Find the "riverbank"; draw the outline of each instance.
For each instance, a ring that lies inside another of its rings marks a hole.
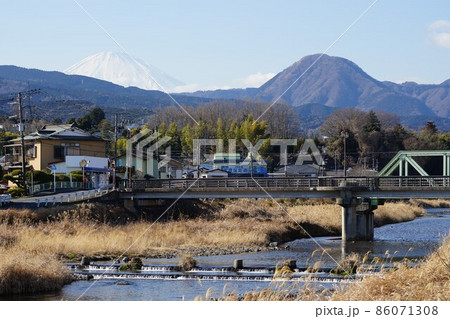
[[[316,205],[309,203],[287,202],[283,203],[284,208],[269,200],[255,200],[243,199],[235,201],[224,201],[213,204],[190,206],[191,210],[203,210],[196,213],[192,211],[179,214],[176,218],[153,223],[152,218],[127,213],[117,208],[101,204],[81,204],[66,208],[57,208],[23,211],[6,210],[0,212],[0,234],[7,233],[14,237],[14,248],[24,251],[49,252],[67,259],[78,259],[82,256],[88,256],[94,259],[118,257],[122,255],[153,258],[166,257],[174,257],[182,254],[201,255],[238,253],[273,249],[285,242],[311,236],[339,236],[341,229],[341,210],[338,205],[322,203]],[[426,213],[424,209],[407,202],[387,203],[375,210],[375,222],[377,226],[411,220]]]
[[[62,271],[60,261],[77,261],[83,256],[89,256],[92,260],[117,258],[121,256],[158,257],[174,257],[182,255],[206,255],[231,254],[284,248],[281,243],[299,238],[314,236],[340,235],[340,207],[327,202],[297,201],[287,200],[282,202],[283,208],[269,200],[259,200],[243,199],[218,201],[212,204],[203,202],[184,203],[176,207],[164,221],[153,222],[159,215],[144,212],[140,214],[130,214],[119,207],[100,204],[83,204],[33,210],[0,210],[0,254],[11,257],[11,263],[4,259],[0,273],[2,287],[26,287],[20,282],[33,282],[29,274],[33,273],[42,282],[49,280],[47,284],[32,285],[46,290],[57,289],[68,280],[67,274]],[[386,203],[375,212],[375,220],[377,224],[383,224],[411,220],[425,213],[418,203]],[[1,288],[0,293],[31,292],[30,288]],[[32,267],[26,271],[16,271],[17,267]],[[13,256],[25,256],[18,259]],[[27,262],[35,258],[35,262]]]
[[[448,236],[440,247],[432,254],[424,260],[420,262],[417,267],[410,267],[404,264],[399,263],[396,270],[383,272],[379,274],[366,277],[358,284],[335,292],[329,299],[337,301],[341,300],[370,301],[374,300],[397,301],[423,301],[427,300],[446,301],[450,301],[450,236]]]
[[[217,300],[230,301],[236,301],[240,300],[249,301],[370,301],[450,301],[450,236],[447,236],[440,247],[433,253],[413,267],[401,262],[397,263],[394,270],[385,270],[365,276],[361,281],[345,286],[334,291],[322,290],[316,290],[309,285],[301,282],[293,284],[281,284],[272,288],[249,292],[239,295],[232,293],[223,296]],[[199,296],[196,300],[204,300],[203,296]]]
[[[66,284],[70,283],[73,280],[69,273],[58,260],[56,256],[50,253],[42,253],[37,254],[30,252],[25,252],[15,249],[10,249],[0,248],[0,255],[2,258],[0,264],[0,295],[24,294],[28,294],[57,291],[61,289]]]

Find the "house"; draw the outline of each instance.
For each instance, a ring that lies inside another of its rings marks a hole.
[[[212,165],[211,169],[219,169],[228,173],[229,176],[240,177],[245,177],[256,176],[260,177],[267,176],[267,166],[265,162],[260,158],[256,159],[249,157],[242,161],[240,154],[236,153],[215,153],[212,161]],[[209,162],[202,163],[202,167],[208,167]]]
[[[73,124],[68,124],[64,125],[46,125],[39,130],[24,137],[26,161],[35,170],[44,170],[50,165],[55,163],[64,162],[67,156],[84,156],[101,157],[105,158],[106,152],[106,141],[74,126]],[[17,138],[10,141],[13,144],[5,145],[5,153],[9,154],[9,166],[20,165],[21,161],[21,139]]]
[[[225,178],[229,176],[228,172],[220,169],[214,169],[210,170],[203,170],[200,174],[200,178]]]
[[[199,178],[199,177],[206,169],[202,167],[199,168],[199,169],[188,167],[188,169],[182,174],[182,178]]]
[[[320,166],[312,163],[308,163],[310,164],[296,165],[289,165],[276,169],[272,175],[283,176],[309,177],[314,177],[319,176],[322,171]]]
[[[91,182],[94,188],[98,188],[105,187],[109,185],[109,181],[112,170],[108,169],[109,163],[109,159],[105,157],[82,156],[73,156],[67,155],[64,162],[60,162],[52,164],[51,166],[54,170],[55,173],[65,174],[70,175],[71,172],[76,171],[83,171],[87,181]],[[85,165],[83,168],[81,165],[83,161]]]
[[[142,178],[146,177],[166,179],[169,178],[182,178],[183,170],[183,163],[169,157],[169,158],[165,155],[159,155],[159,166],[157,158],[155,155],[151,156],[143,152],[142,154],[138,154],[129,158],[130,163],[128,163],[128,167],[132,167],[133,178]],[[123,167],[128,174],[127,161],[127,156],[125,155],[118,158],[118,167]],[[127,178],[124,174],[125,180]]]
[[[161,159],[160,160],[165,163],[162,167],[159,168],[160,176],[160,178],[174,178],[178,179],[182,178],[183,170],[184,166],[183,163],[172,158],[168,158],[168,160],[166,155],[161,155]]]
[[[127,159],[127,155],[123,155],[119,157],[117,163],[117,167],[120,168],[123,173],[118,175],[121,178],[126,179],[130,177],[130,172],[134,178],[159,178],[158,166],[158,162],[155,156],[150,156],[145,153],[141,153],[143,154],[138,154]],[[131,166],[131,172],[129,169]]]

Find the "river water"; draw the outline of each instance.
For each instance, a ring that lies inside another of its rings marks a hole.
[[[110,271],[111,277],[105,276],[93,281],[76,281],[64,287],[60,292],[30,296],[14,297],[15,300],[143,300],[192,300],[196,297],[209,295],[217,297],[222,296],[226,292],[234,291],[238,293],[266,288],[273,285],[272,275],[262,268],[272,268],[287,259],[295,259],[299,268],[311,266],[320,261],[320,268],[334,267],[339,259],[353,251],[363,255],[370,250],[370,259],[377,257],[383,258],[383,264],[388,267],[393,262],[407,257],[411,259],[422,258],[432,252],[442,242],[442,238],[450,232],[450,209],[428,209],[429,215],[409,222],[383,226],[375,229],[375,240],[371,242],[358,242],[348,243],[343,247],[340,238],[324,237],[298,240],[288,243],[290,249],[247,254],[196,257],[198,265],[210,270],[202,273],[196,272],[186,274],[164,271],[167,267],[178,263],[178,259],[147,259],[143,261],[145,265],[154,265],[153,271],[146,271],[123,278],[119,271]],[[315,285],[329,288],[334,285],[347,283],[325,273],[317,278],[310,278],[305,280]],[[219,268],[232,266],[235,259],[241,259],[248,270],[237,273],[225,272]],[[305,273],[295,274],[294,279],[307,278]],[[97,275],[106,271],[94,269],[90,272]]]

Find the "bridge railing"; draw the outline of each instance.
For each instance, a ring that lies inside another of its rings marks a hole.
[[[168,189],[204,188],[275,188],[294,188],[317,187],[319,186],[319,180],[315,178],[257,178],[253,179],[249,178],[207,178],[203,179],[172,179],[138,180],[134,180],[130,182],[125,181],[123,184],[119,185],[119,189],[129,188],[136,189],[149,189],[153,188]]]
[[[319,186],[324,187],[359,187],[377,189],[397,187],[401,188],[402,187],[450,187],[450,177],[446,176],[423,176],[409,177],[389,176],[385,177],[373,176],[371,177],[331,177],[319,178]]]
[[[122,190],[126,188],[135,190],[156,189],[186,189],[188,188],[199,189],[256,188],[284,188],[299,189],[323,187],[338,188],[364,188],[373,189],[413,187],[420,188],[450,187],[450,177],[446,176],[439,176],[395,177],[390,176],[388,177],[370,176],[372,177],[312,177],[314,178],[302,177],[250,178],[217,178],[193,179],[164,179],[142,180],[122,181],[118,188]]]
[[[377,186],[381,188],[386,187],[414,187],[427,188],[432,187],[430,188],[439,187],[450,187],[450,177],[446,176],[421,176],[419,177],[379,177]]]

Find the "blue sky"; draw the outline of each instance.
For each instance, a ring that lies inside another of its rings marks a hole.
[[[203,1],[199,0],[181,1],[123,1],[77,0],[129,53],[148,62],[176,78],[197,88],[234,87],[255,86],[265,78],[282,70],[306,55],[323,52],[374,0],[272,1],[259,0],[237,1]],[[439,83],[450,78],[450,0],[421,1],[415,0],[379,0],[367,14],[353,27],[328,51],[329,55],[345,57],[356,63],[372,76],[380,80],[402,81],[413,80],[423,83]],[[0,13],[1,39],[0,64],[10,64],[47,70],[63,70],[89,55],[104,51],[122,51],[87,15],[73,0],[10,1],[2,0]]]

